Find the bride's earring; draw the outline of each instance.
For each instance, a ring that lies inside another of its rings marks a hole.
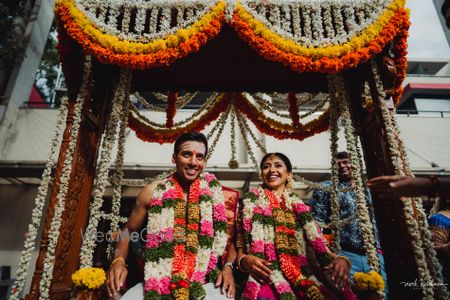
[[[287,178],[286,184],[285,186],[286,190],[290,190],[288,191],[292,190],[293,186],[292,183],[292,178]]]

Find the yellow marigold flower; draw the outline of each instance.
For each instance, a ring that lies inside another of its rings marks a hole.
[[[72,280],[75,286],[80,287],[91,289],[98,289],[103,285],[106,280],[106,274],[104,270],[100,268],[83,268],[76,271],[72,276]]]

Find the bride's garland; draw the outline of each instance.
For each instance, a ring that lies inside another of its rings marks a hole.
[[[209,276],[210,281],[214,280],[219,272],[217,265],[218,259],[224,251],[228,239],[224,200],[221,186],[213,174],[203,173],[190,186],[187,204],[184,198],[183,191],[175,176],[171,176],[158,185],[148,206],[148,229],[145,257],[145,299],[152,299],[164,297],[178,299],[200,298],[205,295],[203,286]]]
[[[306,245],[301,241],[306,241],[314,251],[319,265],[323,267],[330,264],[332,260],[321,234],[315,224],[309,208],[306,204],[293,193],[290,194],[286,192],[283,194],[284,208],[281,204],[282,200],[273,192],[259,187],[259,189],[248,193],[243,201],[243,226],[247,249],[253,255],[269,261],[272,272],[271,279],[280,299],[294,299],[298,297],[302,299],[325,299],[318,286],[322,284],[316,279],[309,268],[306,253]],[[243,299],[256,299],[262,286],[250,276],[243,293]]]

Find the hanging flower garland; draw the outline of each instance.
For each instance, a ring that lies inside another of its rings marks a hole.
[[[207,279],[207,274],[213,282],[219,271],[216,267],[219,258],[225,249],[228,236],[227,232],[226,217],[221,186],[213,174],[203,173],[191,186],[188,197],[187,207],[188,219],[186,220],[186,211],[183,190],[173,175],[159,183],[148,207],[148,231],[146,249],[144,256],[146,261],[145,270],[145,294],[146,300],[168,295],[173,295],[175,299],[201,298],[205,293],[203,286]]]
[[[289,111],[293,126],[296,127],[300,126],[299,110],[298,103],[295,94],[296,93],[290,92],[288,95]]]
[[[188,28],[178,30],[175,34],[167,36],[164,40],[161,39],[145,44],[119,40],[117,37],[104,34],[93,26],[89,21],[76,7],[73,1],[59,1],[55,4],[55,13],[63,23],[68,35],[79,44],[88,52],[93,54],[100,62],[107,64],[114,64],[125,67],[130,67],[134,69],[146,69],[170,64],[176,60],[198,50],[209,40],[216,36],[220,31],[223,22],[225,6],[224,2],[220,2],[212,9],[210,13],[206,14],[198,21]]]
[[[416,199],[406,198],[402,200],[405,220],[412,242],[412,247],[416,263],[418,268],[420,280],[423,282],[430,282],[435,280],[440,284],[437,290],[437,294],[444,299],[450,297],[450,295],[445,286],[442,274],[439,269],[439,265],[432,241],[425,212],[424,213],[420,197]],[[379,100],[375,102],[381,112],[388,142],[390,155],[397,175],[404,175],[413,176],[410,169],[405,148],[403,142],[401,141],[395,119],[390,113],[384,102],[384,91],[375,61],[372,62],[372,74]],[[433,288],[429,286],[425,286],[422,290],[424,299],[431,299],[436,296]],[[416,214],[417,220],[414,218]]]
[[[332,101],[331,104],[330,135],[331,164],[331,172],[332,190],[330,191],[331,199],[331,214],[330,218],[332,234],[332,241],[331,248],[336,253],[340,253],[341,249],[340,242],[340,229],[342,225],[340,218],[340,206],[338,190],[339,190],[338,166],[336,158],[338,151],[338,132],[339,110],[339,104],[338,95],[333,84],[329,84],[330,93]]]
[[[221,136],[231,111],[231,106],[229,106],[227,110],[219,117],[211,131],[209,132],[207,136],[207,140],[209,141],[212,139],[212,144],[211,142],[209,148],[207,156],[206,159],[207,162],[214,152],[214,151],[219,139]],[[213,140],[212,138],[214,136]]]
[[[249,118],[261,132],[275,137],[279,139],[285,139],[287,138],[301,140],[324,131],[328,129],[329,123],[329,110],[321,114],[320,117],[306,124],[297,127],[268,118],[241,94],[236,94],[224,93],[218,97],[209,110],[202,115],[199,119],[194,119],[190,122],[182,127],[164,128],[156,128],[150,124],[150,120],[146,121],[143,116],[139,116],[137,110],[131,110],[129,122],[130,128],[134,130],[139,138],[145,141],[149,141],[163,143],[173,142],[181,133],[189,131],[199,131],[203,129],[227,109],[228,105],[232,104]]]
[[[83,72],[82,67],[84,66],[80,62],[83,58],[83,54],[81,46],[77,44],[74,40],[70,38],[64,30],[62,22],[57,22],[58,42],[57,47],[62,70],[63,71],[65,84],[67,88],[69,97],[75,98],[79,91],[81,85]]]
[[[70,140],[65,154],[62,172],[60,179],[57,197],[57,202],[55,206],[53,217],[51,221],[49,232],[49,240],[44,260],[43,272],[39,286],[40,299],[49,299],[49,295],[51,283],[53,276],[53,271],[55,260],[55,254],[60,232],[60,228],[62,224],[62,218],[61,218],[65,208],[65,202],[69,185],[69,181],[72,169],[73,155],[78,140],[80,124],[81,124],[83,103],[89,97],[91,68],[92,68],[91,56],[85,56],[82,85],[74,107],[74,114],[72,126],[70,134]]]
[[[413,199],[417,205],[417,214],[420,232],[422,239],[423,247],[426,251],[427,261],[431,273],[431,277],[440,283],[437,288],[437,295],[444,299],[450,299],[450,294],[445,284],[440,267],[440,264],[437,258],[437,254],[432,241],[431,233],[425,211],[424,211],[421,197]],[[397,144],[400,150],[400,154],[402,161],[405,175],[410,176],[414,176],[410,169],[410,165],[404,144],[401,138],[394,114],[393,112],[389,114],[391,122],[386,125],[391,126],[396,138]]]
[[[231,128],[230,134],[231,150],[231,157],[228,163],[229,168],[231,169],[235,169],[239,167],[239,162],[237,161],[236,152],[237,151],[236,146],[236,133],[235,129],[236,121],[236,114],[234,106],[231,112],[230,124]]]
[[[200,131],[213,121],[217,119],[218,116],[226,110],[231,100],[230,94],[225,93],[218,97],[212,105],[210,109],[203,114],[199,119],[194,119],[182,127],[166,128],[156,128],[147,123],[142,121],[142,116],[139,118],[135,111],[131,111],[129,118],[129,125],[131,129],[135,131],[137,136],[142,140],[150,142],[167,143],[174,142],[177,137],[184,132],[193,131]]]
[[[402,7],[403,0],[395,0],[392,4],[391,8],[386,11],[376,24],[373,24],[374,28],[366,30],[366,34],[352,40],[355,45],[344,45],[319,48],[307,48],[285,39],[267,29],[241,6],[237,7],[231,24],[241,38],[246,42],[267,60],[280,62],[288,66],[294,71],[303,72],[335,73],[345,69],[355,67],[359,64],[366,61],[380,52],[387,44],[393,40],[400,30],[405,30],[405,27],[401,25],[409,22],[405,11]]]
[[[400,25],[401,27],[396,37],[392,50],[394,54],[395,58],[395,62],[397,71],[395,84],[394,89],[394,94],[393,101],[395,106],[398,104],[403,94],[403,82],[406,77],[407,69],[407,46],[408,30],[410,25],[409,18],[409,10],[403,10],[399,12],[404,16],[401,17],[405,20]]]
[[[68,110],[68,101],[67,97],[63,97],[57,118],[56,129],[52,138],[48,157],[34,203],[36,204],[32,212],[30,225],[29,223],[24,244],[24,249],[21,254],[20,261],[16,274],[16,278],[12,290],[10,299],[18,300],[19,295],[23,289],[26,280],[27,272],[32,256],[34,250],[39,227],[42,219],[43,211],[49,188],[49,185],[52,178],[51,176],[53,165],[54,167],[57,152],[57,148],[60,142],[63,124]]]
[[[167,100],[166,117],[166,127],[169,128],[173,127],[174,123],[174,119],[176,112],[176,107],[178,94],[175,92],[169,92]]]
[[[306,124],[297,127],[274,120],[265,116],[241,94],[237,94],[235,102],[239,104],[237,108],[248,117],[259,130],[264,133],[273,136],[278,139],[293,139],[302,140],[313,135],[320,133],[327,130],[329,126],[329,110],[321,114],[320,117]]]
[[[189,103],[197,96],[198,92],[195,92],[191,93],[185,93],[183,96],[177,95],[177,99],[176,108],[179,109],[183,108],[185,105]],[[162,93],[154,92],[153,95],[155,97],[160,101],[165,102],[167,102],[168,97],[169,96]]]
[[[314,223],[309,207],[302,202],[294,193],[285,192],[281,198],[271,191],[264,189],[260,186],[257,190],[249,192],[243,200],[242,221],[247,250],[251,254],[270,262],[271,280],[281,299],[294,299],[298,297],[302,299],[325,299],[317,286],[322,284],[316,279],[309,268],[306,253],[306,243],[311,246],[316,256],[317,261],[322,267],[331,263],[332,259],[321,235]],[[257,299],[261,285],[250,276],[243,292],[243,299]],[[348,291],[348,299],[354,299],[352,293]]]
[[[106,187],[111,158],[112,148],[116,141],[117,132],[117,127],[120,121],[123,108],[123,102],[128,100],[129,96],[131,81],[131,69],[122,69],[114,91],[113,104],[111,112],[105,128],[102,144],[99,156],[100,156],[96,169],[96,180],[93,192],[93,200],[90,206],[89,223],[84,234],[88,237],[83,240],[80,252],[80,268],[92,267],[93,259],[93,254],[96,244],[95,236],[96,236],[98,224],[100,219],[100,210],[103,203],[103,197]]]
[[[338,75],[330,75],[330,84],[336,92],[337,97],[335,101],[339,102],[339,107],[342,115],[342,119],[346,141],[347,141],[347,148],[354,173],[353,177],[356,197],[356,205],[361,227],[364,246],[370,267],[374,271],[380,272],[380,268],[375,246],[375,239],[372,224],[370,218],[364,191],[364,186],[361,175],[362,173],[361,159],[354,127],[353,126],[348,104],[348,96],[342,76]]]
[[[112,204],[111,213],[108,215],[110,222],[111,220],[109,232],[111,235],[119,229],[119,222],[121,221],[120,210],[121,206],[122,190],[122,180],[124,175],[123,170],[125,152],[126,136],[126,131],[128,127],[128,123],[129,105],[127,101],[123,100],[121,113],[117,147],[117,151],[115,163],[115,167],[114,172],[111,179],[113,190]],[[114,248],[113,243],[109,243],[107,249],[107,255],[108,259],[112,259],[114,255],[113,254]],[[100,216],[104,219],[105,216]]]

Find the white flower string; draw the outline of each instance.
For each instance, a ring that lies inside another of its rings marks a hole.
[[[125,36],[129,33],[131,17],[131,13],[132,7],[126,2],[125,1],[122,9],[123,9],[122,27],[122,31]]]
[[[304,37],[312,46],[312,38],[311,23],[311,18],[310,7],[307,5],[306,5],[301,8],[301,10],[302,18],[304,23],[303,28]]]
[[[269,8],[269,20],[272,25],[276,27],[274,28],[280,28],[282,23],[281,19],[280,8],[279,6],[274,5],[270,5]]]
[[[241,134],[243,138],[245,146],[246,146],[247,152],[249,155],[251,160],[254,165],[255,169],[258,170],[258,163],[254,153],[253,152],[251,148],[251,146],[247,137],[247,134],[245,126],[242,121],[242,115],[241,115],[235,111],[237,110],[234,109],[233,112],[237,119]],[[265,150],[266,149],[262,148],[263,152],[265,152]]]
[[[323,40],[323,33],[324,31],[323,26],[323,22],[321,12],[321,7],[320,7],[313,5],[312,7],[311,5],[312,27],[312,34],[314,41],[319,41]],[[319,46],[319,43],[317,43],[317,46]]]
[[[380,272],[380,268],[375,246],[375,239],[373,229],[373,225],[371,222],[364,191],[364,184],[362,178],[362,167],[359,155],[358,144],[355,129],[353,126],[348,104],[349,100],[342,75],[329,75],[329,83],[336,92],[336,98],[339,102],[339,106],[341,113],[343,126],[347,144],[347,150],[349,154],[352,167],[354,171],[353,174],[353,180],[356,197],[356,206],[360,222],[364,246],[370,267],[374,271]]]
[[[31,217],[31,221],[28,227],[24,245],[24,249],[21,254],[20,261],[16,274],[16,278],[12,289],[11,300],[18,300],[19,295],[23,289],[25,282],[29,265],[31,260],[32,254],[36,247],[36,239],[38,235],[38,230],[42,220],[43,211],[49,188],[49,184],[51,180],[52,169],[55,163],[58,146],[61,142],[62,130],[68,109],[67,104],[68,98],[63,96],[57,117],[56,128],[52,138],[48,158],[41,179],[37,195],[34,202],[35,206],[33,209]]]
[[[282,22],[281,23],[283,30],[290,34],[292,34],[291,23],[291,10],[289,4],[283,4],[281,7],[281,11],[284,17]]]
[[[112,177],[113,189],[112,205],[110,217],[111,222],[110,227],[110,234],[112,234],[118,229],[120,220],[121,197],[122,189],[122,185],[121,183],[124,175],[123,170],[125,150],[126,138],[126,131],[128,127],[128,123],[129,103],[125,99],[122,104],[121,121],[120,119],[119,136],[118,140],[117,153],[115,163],[115,168],[114,173]],[[112,243],[109,243],[107,250],[107,255],[108,259],[112,259],[113,253],[114,248]]]
[[[145,34],[144,36],[146,37],[154,35],[157,33],[157,27],[158,23],[157,19],[159,11],[159,8],[155,6],[151,8],[149,23],[149,34]]]
[[[113,219],[117,218],[119,224],[120,223],[126,223],[128,220],[128,218],[123,216],[112,215],[112,213],[106,213],[102,211],[100,213],[100,218],[104,220],[112,221]],[[144,182],[141,182],[140,185],[135,185],[141,187],[145,185]],[[128,180],[123,180],[122,182],[121,180],[121,185],[125,185],[122,183],[127,181]],[[140,181],[142,181],[141,179]]]
[[[293,35],[294,37],[298,37],[302,35],[302,30],[301,21],[300,12],[298,7],[292,7],[292,29]]]
[[[223,94],[212,93],[206,100],[199,109],[196,110],[192,115],[181,121],[174,123],[173,129],[175,130],[180,127],[189,123],[193,123],[205,113],[208,112],[209,108],[217,102],[222,100]],[[166,128],[165,123],[157,123],[150,120],[143,115],[139,113],[138,109],[132,105],[131,110],[132,113],[140,122],[145,123],[151,126],[159,129],[162,128]],[[147,102],[142,97],[135,93],[131,98],[136,100],[141,103]],[[164,109],[160,111],[166,111]]]
[[[342,12],[341,14],[342,8],[341,3],[337,2],[333,2],[332,5],[332,14],[334,18],[334,25],[336,32],[336,36],[340,37],[345,35],[344,21],[343,19]]]
[[[343,11],[344,13],[344,20],[348,31],[351,31],[356,28],[357,24],[356,26],[354,11],[353,7],[345,6]]]
[[[160,23],[160,30],[164,32],[168,32],[170,30],[171,16],[171,8],[167,7],[165,7],[162,9],[162,13]]]
[[[142,35],[145,29],[145,25],[147,13],[147,8],[141,4],[137,6],[135,22],[134,30],[136,31],[137,35]]]
[[[183,22],[183,18],[185,13],[185,8],[183,7],[176,7],[177,13],[177,24],[181,24]]]
[[[330,218],[331,228],[333,236],[333,241],[331,247],[335,253],[340,253],[341,249],[340,244],[340,229],[343,224],[340,221],[340,205],[338,191],[339,187],[338,168],[336,157],[338,152],[338,132],[339,110],[339,104],[338,95],[334,85],[330,82],[329,86],[330,94],[332,98],[330,116],[330,139],[331,161],[331,173],[332,189],[330,194],[331,196],[331,214]]]
[[[123,107],[123,102],[127,101],[129,97],[129,92],[131,81],[131,69],[121,69],[119,79],[114,92],[112,109],[105,128],[99,160],[96,169],[96,179],[93,194],[93,200],[90,206],[89,224],[88,224],[80,253],[80,267],[83,268],[92,266],[92,259],[95,246],[96,245],[94,236],[96,235],[98,225],[100,217],[100,209],[103,203],[103,197],[108,179],[108,174],[111,158],[112,148],[116,140],[116,133],[118,124],[120,120]]]
[[[65,202],[69,185],[70,176],[72,171],[73,156],[78,139],[80,125],[82,117],[82,113],[83,103],[89,95],[90,80],[92,64],[90,55],[85,56],[82,83],[74,108],[74,115],[70,135],[70,140],[66,151],[62,170],[60,180],[58,193],[56,197],[57,200],[55,206],[54,212],[48,233],[48,239],[49,239],[44,261],[43,271],[39,287],[40,299],[49,299],[49,295],[51,283],[53,276],[53,271],[55,260],[55,256],[56,248],[60,233],[60,228],[62,224],[62,218],[61,218],[65,208]]]
[[[287,119],[292,119],[290,113],[281,113],[280,110],[285,111],[289,108],[285,105],[277,105],[266,100],[258,94],[253,94],[243,93],[243,96],[250,100],[251,99],[255,100],[255,103],[259,105],[262,109],[275,115],[279,117]],[[320,110],[324,109],[325,105],[329,102],[329,96],[324,96],[323,99],[307,112],[299,116],[300,120],[310,116]],[[315,96],[309,93],[305,100],[301,99],[305,97],[298,97],[297,102],[299,106],[307,104],[315,99]],[[282,99],[287,104],[286,98]]]
[[[235,127],[236,115],[234,107],[233,106],[231,113],[230,123],[231,127],[231,135],[230,133],[231,141],[231,157],[228,164],[231,169],[235,169],[239,167],[239,164],[237,160],[236,153],[236,136]]]
[[[417,221],[414,218],[413,199],[406,198],[402,201],[404,209],[404,216],[408,231],[411,235],[413,252],[418,269],[421,282],[432,282],[429,280],[434,280],[440,284],[438,288],[439,293],[445,300],[450,296],[444,284],[442,274],[439,269],[439,265],[431,238],[431,235],[423,208],[421,198],[414,199],[416,205]],[[384,98],[384,90],[378,74],[378,69],[375,62],[372,60],[372,73],[379,100],[376,102],[381,110],[386,132],[391,157],[395,170],[398,175],[404,175],[413,176],[408,164],[407,156],[404,145],[400,138],[395,118],[391,115],[383,100]],[[424,299],[434,299],[434,292],[433,287],[424,287],[422,291]],[[427,258],[429,262],[427,265]]]
[[[146,109],[147,109],[158,112],[165,112],[166,110],[166,108],[157,106],[150,103],[143,97],[137,92],[136,92],[131,95],[130,94],[130,99],[133,103],[133,100],[137,101],[140,104]],[[165,123],[164,126],[165,128]]]
[[[329,39],[335,36],[336,35],[333,24],[332,20],[331,7],[329,3],[324,3],[323,6],[323,22],[325,34],[328,39]]]
[[[237,117],[239,122],[240,122],[243,127],[244,132],[248,133],[251,137],[256,146],[257,146],[264,155],[265,153],[266,155],[267,151],[265,147],[261,142],[255,135],[251,129],[250,128],[245,117],[244,117],[240,111],[237,111]],[[246,136],[244,135],[243,135],[245,140]]]
[[[231,106],[229,106],[225,112],[221,114],[221,115],[216,122],[216,123],[210,132],[207,136],[208,141],[209,140],[214,136],[215,132],[216,134],[212,142],[209,147],[208,153],[206,159],[207,160],[211,157],[214,151],[219,139],[220,138],[222,134],[231,110]]]

